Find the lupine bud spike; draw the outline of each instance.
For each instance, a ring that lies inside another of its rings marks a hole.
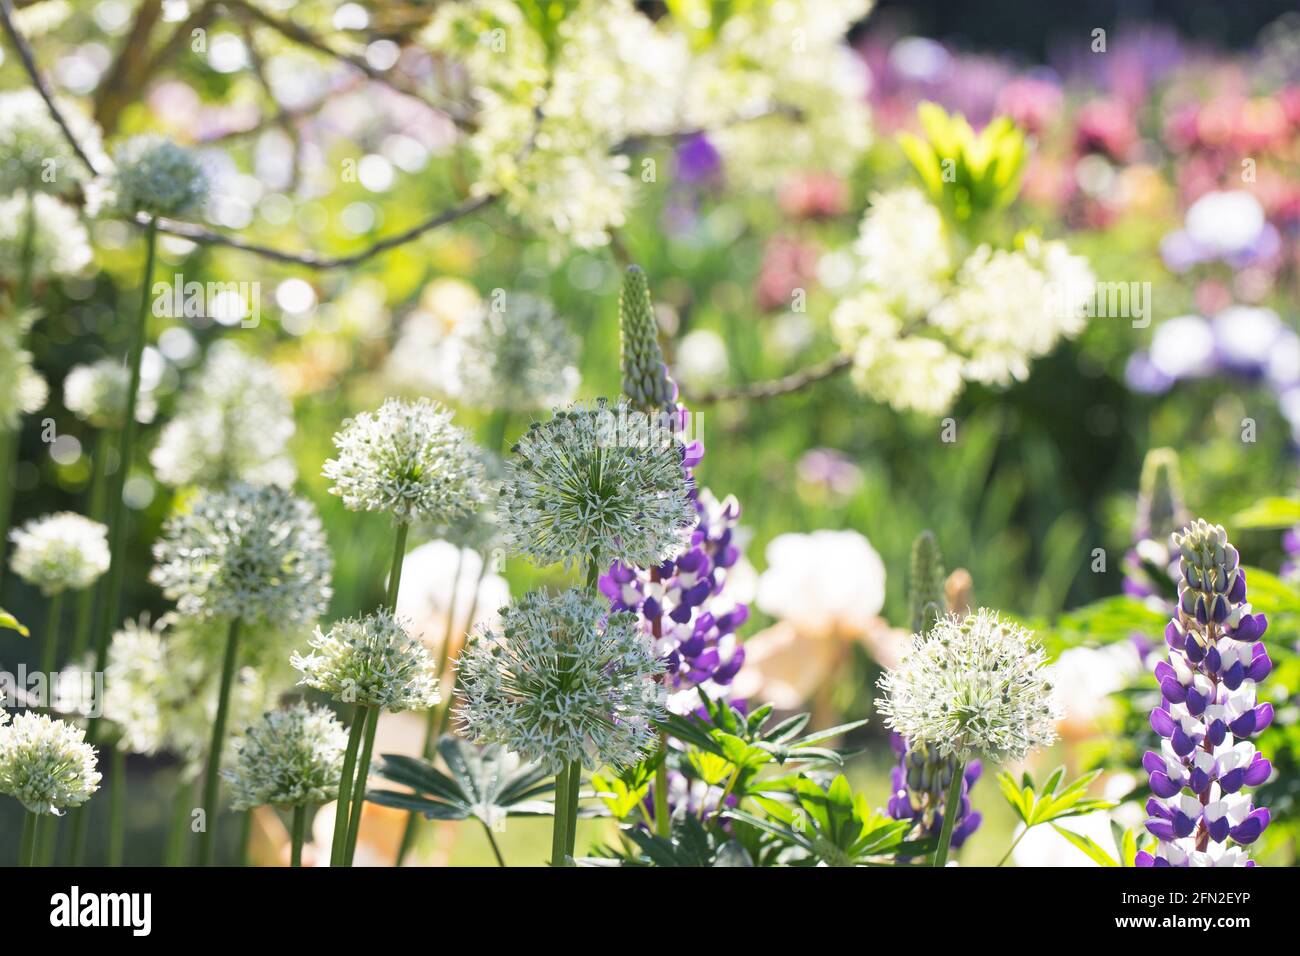
[[[946,610],[944,591],[945,573],[942,555],[935,534],[925,529],[917,538],[912,547],[909,587],[910,626],[913,633],[925,633]]]
[[[1167,537],[1170,532],[1187,522],[1186,513],[1182,493],[1179,458],[1176,452],[1169,448],[1157,448],[1149,451],[1144,459],[1139,488],[1136,538]]]
[[[645,272],[633,264],[626,271],[619,304],[622,354],[623,389],[632,406],[648,413],[666,410],[673,401],[674,389],[667,375],[663,355],[658,342],[658,329]]]

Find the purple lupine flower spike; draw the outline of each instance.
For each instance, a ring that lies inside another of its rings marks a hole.
[[[1273,720],[1273,706],[1256,702],[1256,684],[1270,673],[1272,665],[1264,645],[1258,641],[1268,627],[1264,614],[1253,614],[1246,597],[1246,576],[1223,528],[1198,519],[1173,538],[1179,554],[1180,581],[1176,609],[1165,633],[1169,660],[1159,662],[1154,669],[1163,700],[1150,716],[1151,727],[1162,740],[1160,751],[1147,751],[1142,761],[1153,795],[1147,802],[1147,830],[1159,840],[1154,853],[1143,851],[1137,854],[1137,866],[1254,866],[1243,848],[1256,841],[1270,822],[1269,810],[1255,806],[1246,791],[1265,782],[1273,771],[1270,763],[1246,737],[1259,733]]]

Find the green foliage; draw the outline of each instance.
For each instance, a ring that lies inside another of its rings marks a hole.
[[[0,628],[2,628],[15,631],[23,637],[29,637],[30,633],[28,629],[10,613],[2,608],[0,608]]]
[[[1086,797],[1087,788],[1100,776],[1101,771],[1092,771],[1063,786],[1065,767],[1058,767],[1039,790],[1028,772],[1024,773],[1019,783],[1007,772],[998,773],[997,779],[1001,793],[1019,816],[1026,829],[1044,823],[1112,808],[1116,805],[1114,801]]]
[[[1111,828],[1117,852],[1114,857],[1090,837],[1073,832],[1053,823],[1053,829],[1092,860],[1102,867],[1134,867],[1137,851],[1154,846],[1155,841],[1140,832],[1124,828],[1112,822]]]
[[[905,837],[912,825],[911,821],[890,819],[872,810],[864,793],[854,793],[844,775],[837,775],[826,788],[806,775],[800,775],[768,786],[780,795],[756,795],[753,800],[767,814],[762,817],[738,809],[726,810],[726,816],[761,831],[795,854],[787,861],[794,865],[860,866],[889,863],[894,856],[914,857],[925,853],[930,841],[906,841]]]
[[[553,804],[549,798],[554,789],[553,781],[545,769],[534,765],[516,766],[505,750],[498,746],[479,747],[447,734],[438,741],[437,750],[449,772],[443,773],[430,762],[402,755],[383,755],[379,775],[387,781],[411,788],[413,793],[384,790],[369,790],[365,799],[380,805],[421,813],[428,819],[459,820],[474,818],[491,827],[508,816],[547,816],[553,814]]]
[[[1055,654],[1066,648],[1088,643],[1107,644],[1129,639],[1135,634],[1154,636],[1162,634],[1168,619],[1164,613],[1133,597],[1124,595],[1105,598],[1061,614],[1051,623],[1029,620],[1026,625],[1033,629],[1050,653]],[[1251,578],[1252,589],[1255,581]]]
[[[1230,520],[1230,524],[1239,529],[1286,529],[1300,524],[1300,500],[1280,497],[1266,497],[1239,511]]]
[[[681,814],[673,819],[670,838],[663,838],[641,829],[628,830],[627,836],[641,854],[624,856],[625,865],[650,865],[662,867],[753,867],[755,863],[749,852],[741,842],[717,828],[708,827],[693,815]]]
[[[962,114],[949,114],[936,104],[925,101],[917,110],[925,135],[924,139],[908,133],[899,134],[900,145],[915,169],[930,197],[952,223],[962,226],[978,222],[988,215],[1004,208],[1014,201],[1020,190],[1021,175],[1027,153],[1025,136],[1008,117],[997,117],[977,135]]]

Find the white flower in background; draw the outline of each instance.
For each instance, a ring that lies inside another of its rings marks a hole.
[[[93,254],[87,231],[76,210],[59,199],[44,193],[37,193],[32,197],[35,207],[33,248],[31,264],[31,277],[37,281],[52,277],[80,274],[91,262]],[[14,196],[0,201],[0,273],[10,277],[18,277],[23,267],[23,249],[27,218],[27,196]]]
[[[1091,273],[1082,257],[1072,256],[1060,242],[1035,243],[1024,251],[993,250],[981,245],[959,269],[954,292],[930,312],[930,322],[947,336],[953,349],[966,357],[966,377],[980,382],[1003,385],[1028,377],[1030,360],[1047,354],[1061,339],[1075,336],[1087,323],[1085,304],[1093,289]]]
[[[374,412],[364,412],[347,421],[333,439],[339,457],[325,461],[323,475],[334,483],[329,492],[339,496],[349,510],[391,511],[395,522],[418,520],[439,524],[452,522],[474,511],[481,500],[482,463],[465,431],[451,424],[452,413],[435,402],[425,399],[409,402],[389,398]]]
[[[97,428],[113,430],[122,426],[126,410],[130,380],[130,373],[123,363],[115,359],[105,358],[90,364],[81,364],[71,367],[64,380],[63,399],[65,407],[80,419]],[[156,412],[156,404],[153,393],[142,391],[137,397],[136,420],[142,423],[151,422]]]
[[[1205,319],[1194,315],[1186,315],[1169,319],[1159,325],[1154,331],[1150,351],[1151,363],[1161,372],[1174,379],[1199,376],[1209,374],[1215,367],[1213,330]]]
[[[1284,353],[1290,347],[1292,359],[1300,355],[1294,332],[1287,328],[1274,310],[1262,307],[1232,306],[1217,313],[1211,322],[1217,354],[1221,362],[1233,368],[1251,371],[1269,366],[1275,353]],[[1300,378],[1300,374],[1293,373],[1292,380]]]
[[[1052,666],[1057,693],[1064,714],[1060,729],[1066,737],[1086,737],[1097,730],[1097,721],[1106,714],[1110,706],[1109,695],[1123,689],[1129,682],[1143,673],[1141,658],[1135,646],[1126,640],[1097,648],[1075,647],[1064,650]]]
[[[154,545],[155,565],[149,577],[176,605],[181,616],[202,619],[238,619],[283,630],[312,624],[326,609],[330,600],[333,562],[317,512],[312,504],[279,487],[235,483],[223,491],[205,491],[189,504],[189,509],[172,515],[163,525],[161,538]]]
[[[396,616],[412,622],[412,630],[418,633],[435,654],[441,654],[444,635],[451,635],[450,656],[455,656],[469,631],[476,626],[493,627],[497,621],[499,609],[510,601],[509,586],[503,577],[485,568],[483,556],[475,549],[458,547],[448,541],[434,540],[415,548],[404,557],[396,605]]]
[[[231,787],[231,805],[237,812],[259,806],[294,807],[328,803],[337,796],[348,735],[346,730],[329,709],[298,703],[285,708],[271,711],[236,740],[234,765],[221,773]]]
[[[860,278],[888,301],[888,306],[906,319],[923,318],[944,295],[953,268],[942,216],[918,188],[906,187],[873,195],[870,207],[861,224],[860,236],[853,248],[862,261]]]
[[[307,655],[293,654],[291,665],[302,674],[301,684],[328,694],[336,700],[393,712],[427,709],[439,702],[437,666],[424,643],[408,632],[405,622],[384,608],[365,617],[337,621],[326,633],[318,627],[309,642],[310,651]]]
[[[480,310],[474,319],[456,325],[460,356],[460,400],[471,407],[526,412],[563,405],[571,400],[580,381],[576,364],[580,343],[548,301],[526,293],[511,293],[504,297],[504,309],[490,308]]]
[[[60,512],[27,522],[22,528],[12,530],[9,535],[14,547],[10,563],[14,572],[26,582],[40,588],[43,594],[50,596],[69,590],[81,590],[93,584],[109,567],[110,557],[107,541],[107,529],[104,525],[72,512]]]
[[[481,312],[483,305],[477,290],[465,280],[449,277],[439,277],[426,284],[421,292],[418,308],[404,318],[397,339],[385,362],[385,372],[393,383],[450,400],[458,400],[460,393],[461,341],[455,330],[464,324],[473,321]]]
[[[9,724],[0,728],[0,793],[15,797],[30,813],[60,815],[64,809],[82,805],[98,789],[101,778],[94,748],[85,742],[83,730],[68,723],[29,711],[13,718]]]
[[[688,333],[679,340],[672,371],[674,379],[690,389],[703,389],[712,385],[728,373],[729,363],[726,343],[718,333],[709,329],[697,329]]]
[[[172,668],[164,632],[170,619],[163,617],[151,627],[146,618],[140,621],[128,620],[113,636],[109,646],[104,676],[103,716],[118,727],[120,732],[118,746],[126,752],[152,754],[163,748],[166,740],[168,703],[174,706],[177,689],[171,686]]]
[[[786,533],[774,538],[766,548],[767,568],[758,579],[756,605],[765,613],[791,624],[802,635],[819,636],[863,633],[884,605],[886,573],[884,563],[867,538],[855,531],[820,530],[808,534]]]
[[[157,136],[141,135],[128,140],[114,151],[111,170],[102,178],[93,182],[88,197],[88,207],[93,214],[108,212],[130,218],[141,212],[156,216],[174,217],[187,215],[202,206],[208,197],[209,180],[194,151]]]
[[[546,423],[533,423],[513,448],[497,509],[508,545],[540,566],[561,562],[566,568],[594,566],[604,571],[613,560],[644,567],[656,565],[678,553],[698,521],[682,466],[684,450],[679,437],[622,401],[612,408],[601,400],[590,406],[578,404],[558,412]]]
[[[68,195],[92,175],[75,152],[51,115],[44,101],[35,89],[25,88],[17,91],[0,93],[0,197],[20,192],[37,192]],[[58,98],[57,105],[77,140],[93,159],[102,156],[100,132],[96,124],[73,105]]]
[[[460,658],[458,666],[460,706],[456,712],[467,736],[479,743],[500,743],[524,759],[557,771],[572,760],[589,767],[625,768],[644,756],[657,738],[651,721],[662,712],[662,689],[656,680],[664,668],[638,627],[635,614],[610,613],[607,600],[571,588],[555,596],[530,591],[503,612],[500,629],[475,633]]]
[[[172,486],[195,485],[217,487],[232,481],[288,486],[293,484],[297,471],[286,447],[295,430],[291,405],[272,366],[226,341],[214,343],[203,366],[178,401],[175,415],[166,424],[149,459],[160,482]]]
[[[997,612],[982,608],[973,615],[942,617],[924,636],[916,635],[897,666],[883,674],[878,685],[885,696],[875,702],[888,727],[913,742],[920,742],[964,761],[981,754],[995,764],[1022,760],[1030,751],[1054,742],[1060,712],[1042,650],[1029,630],[1000,618]]]
[[[24,414],[34,413],[43,407],[48,396],[47,382],[32,366],[32,354],[23,346],[26,334],[38,313],[28,310],[15,314],[8,309],[4,300],[0,300],[0,430],[9,430],[15,428]]]
[[[1266,223],[1264,210],[1254,195],[1244,190],[1210,191],[1198,199],[1188,209],[1185,221],[1186,232],[1197,245],[1225,256],[1248,249],[1256,240]]]

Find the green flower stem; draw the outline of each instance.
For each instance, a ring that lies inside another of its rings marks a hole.
[[[52,676],[58,661],[59,628],[65,592],[60,591],[50,597],[47,612],[46,627],[42,638],[41,671],[46,675],[49,689],[52,695],[54,681]]]
[[[69,846],[69,861],[71,866],[82,866],[84,861],[91,810],[87,804],[69,811],[72,834]]]
[[[96,599],[99,589],[99,581],[95,585],[82,590],[77,596],[73,639],[68,657],[73,663],[78,662],[89,646]],[[98,521],[103,517],[106,479],[106,463],[109,451],[107,433],[101,433],[97,439],[95,449],[92,455],[92,476],[88,499],[87,516]]]
[[[35,861],[36,866],[47,867],[53,865],[57,839],[59,819],[50,814],[42,814],[38,816],[36,840],[37,846]]]
[[[237,866],[245,867],[249,865],[248,860],[248,854],[252,833],[252,826],[253,818],[251,809],[240,813],[240,828],[237,849]]]
[[[112,749],[110,777],[109,809],[110,821],[108,851],[108,866],[113,867],[121,867],[123,862],[125,837],[126,779],[125,752],[115,745]]]
[[[569,766],[566,764],[555,777],[555,787],[552,847],[550,865],[554,867],[562,867],[568,865],[566,860],[568,841],[566,829],[569,824],[569,815],[567,807],[569,796]]]
[[[577,823],[582,767],[579,761],[575,760],[570,763],[568,781],[569,792],[566,807],[568,822],[566,826],[566,856],[571,857],[575,856]]]
[[[127,541],[122,499],[126,477],[129,472],[136,429],[136,410],[141,377],[141,361],[144,348],[157,241],[157,222],[152,218],[145,231],[146,256],[139,307],[128,354],[130,381],[122,424],[118,432],[118,452],[106,504],[111,561],[104,592],[104,612],[98,623],[95,644],[95,672],[104,671],[109,640],[117,622],[125,569],[125,550]],[[92,743],[96,742],[97,721],[91,720],[86,737]]]
[[[381,711],[378,707],[369,707],[368,712],[368,719],[362,751],[356,773],[356,781],[352,795],[349,827],[346,845],[346,855],[342,864],[350,868],[353,864],[361,819],[363,814],[368,774],[372,758],[374,742]]]
[[[341,866],[344,856],[344,847],[347,837],[349,821],[349,812],[357,753],[368,716],[367,709],[358,704],[355,708],[344,758],[335,813],[334,830],[331,845],[331,866]]]
[[[943,868],[946,864],[957,814],[960,805],[964,771],[966,763],[965,759],[958,759],[954,765],[953,777],[946,796],[945,809],[939,840],[934,857],[933,866]]]
[[[0,583],[4,578],[4,551],[7,543],[14,491],[13,474],[17,461],[19,440],[21,427],[0,428]],[[36,217],[34,195],[28,192],[20,256],[19,278],[14,305],[14,318],[15,322],[26,307],[30,298],[35,249]]]
[[[384,607],[394,611],[402,574],[405,549],[409,528],[409,522],[402,522],[397,525],[394,550]]]
[[[499,867],[504,868],[507,866],[491,828],[486,822],[479,818],[481,824]]]
[[[222,752],[224,746],[231,694],[236,670],[240,624],[240,618],[231,618],[227,636],[217,708],[206,764],[203,794],[204,828],[199,834],[198,855],[198,866],[206,866],[211,863],[213,854],[213,836],[219,811],[218,800],[220,778],[219,774]]]
[[[1003,856],[995,866],[1002,867],[1011,856],[1013,852],[1030,828],[1027,825],[1014,839]]]
[[[31,867],[35,865],[37,844],[36,835],[39,824],[38,816],[30,811],[25,811],[17,864],[20,867]]]
[[[669,785],[667,759],[667,735],[660,731],[660,744],[661,758],[655,772],[654,785],[655,790],[654,803],[654,828],[656,835],[665,838],[669,838],[671,834],[671,818],[668,801],[668,789]]]
[[[306,825],[306,805],[299,804],[293,808],[292,817],[291,840],[291,867],[300,868],[302,864],[302,854]]]
[[[164,865],[168,867],[178,867],[183,865],[185,844],[192,805],[194,787],[192,783],[178,781],[176,794],[173,804],[171,820],[168,829],[164,851]]]

